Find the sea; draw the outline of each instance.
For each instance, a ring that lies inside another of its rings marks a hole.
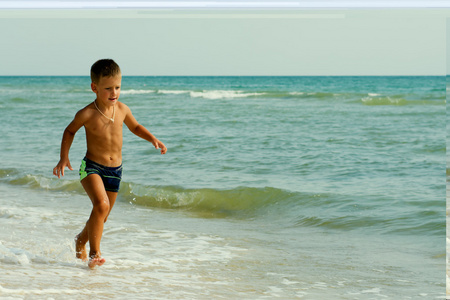
[[[74,237],[82,229],[90,214],[91,204],[79,182],[78,168],[86,151],[85,133],[82,127],[77,133],[69,154],[73,170],[60,179],[51,174],[58,161],[63,131],[78,110],[95,100],[88,76],[22,77],[3,76],[0,82],[0,299],[379,299],[445,299],[448,293],[449,273],[446,268],[450,239],[445,236],[450,209],[446,209],[446,191],[450,190],[449,160],[446,156],[446,104],[446,77],[379,76],[339,77],[193,77],[123,76],[120,100],[128,105],[136,119],[167,145],[168,151],[164,156],[148,142],[134,135],[124,126],[123,179],[117,201],[105,226],[101,246],[105,264],[92,270],[75,257]]]

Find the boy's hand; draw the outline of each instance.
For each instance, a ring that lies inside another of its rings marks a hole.
[[[157,140],[154,143],[155,148],[157,149],[161,149],[161,154],[165,154],[167,152],[167,148],[166,147],[161,141]]]
[[[73,170],[73,168],[72,168],[69,160],[68,159],[66,160],[60,160],[56,167],[53,170],[53,174],[59,178],[60,178],[60,175],[64,176],[64,171],[65,167],[68,167],[68,169]]]

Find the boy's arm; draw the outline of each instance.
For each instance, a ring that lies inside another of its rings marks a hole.
[[[69,160],[69,151],[76,133],[84,124],[81,111],[75,115],[75,117],[72,122],[68,125],[64,131],[61,144],[60,159],[57,165],[53,170],[53,174],[59,178],[61,175],[64,176],[64,170],[66,166],[71,170],[73,170]]]
[[[167,150],[166,146],[160,141],[143,126],[144,125],[139,124],[132,114],[130,108],[129,110],[128,106],[124,105],[126,110],[126,116],[124,120],[124,122],[131,132],[143,139],[147,140],[148,141],[153,144],[156,149],[161,149],[161,154],[166,154]]]

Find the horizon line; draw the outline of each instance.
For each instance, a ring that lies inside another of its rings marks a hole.
[[[450,74],[442,75],[443,74],[439,75],[122,75],[122,78],[127,77],[445,77],[450,76]],[[89,78],[91,75],[0,75],[0,77],[85,77]]]

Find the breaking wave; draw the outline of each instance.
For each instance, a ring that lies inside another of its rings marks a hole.
[[[271,187],[237,187],[227,190],[212,188],[188,188],[173,186],[151,186],[130,182],[123,182],[121,188],[118,199],[132,205],[157,209],[175,210],[188,212],[202,218],[230,218],[252,220],[256,219],[274,222],[286,227],[316,227],[325,230],[371,230],[382,233],[393,233],[407,235],[419,234],[434,235],[442,235],[445,231],[445,222],[441,222],[439,215],[442,208],[440,203],[427,202],[425,210],[416,203],[407,204],[403,203],[406,212],[401,216],[385,214],[385,207],[391,204],[388,198],[385,203],[378,200],[361,202],[358,196],[327,193],[318,193],[294,192]],[[84,194],[84,190],[78,180],[66,180],[31,174],[24,174],[14,169],[0,169],[0,183],[27,187],[31,189],[44,189],[56,192],[60,191]]]

